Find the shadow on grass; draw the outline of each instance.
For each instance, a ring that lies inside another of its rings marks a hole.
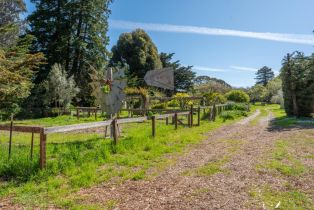
[[[283,116],[284,117],[279,117],[272,119],[267,129],[268,131],[272,132],[276,132],[294,130],[299,130],[310,129],[314,129],[314,119],[312,118],[297,118],[293,117]]]
[[[58,143],[51,143],[47,144],[47,167],[42,172],[39,168],[39,152],[38,147],[34,152],[34,158],[32,161],[29,156],[29,148],[25,146],[15,147],[11,159],[5,158],[0,158],[0,180],[5,181],[13,181],[16,183],[24,183],[35,178],[46,178],[51,175],[55,175],[63,172],[71,168],[79,167],[89,162],[97,164],[103,163],[111,154],[115,154],[117,149],[113,142],[108,139],[93,138],[89,140]]]

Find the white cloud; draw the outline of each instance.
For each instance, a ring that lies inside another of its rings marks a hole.
[[[193,68],[191,69],[196,70],[202,71],[217,72],[224,72],[227,70],[219,68],[214,68],[203,66],[193,66]]]
[[[236,66],[230,66],[231,70],[232,69],[243,71],[247,71],[254,72],[259,71],[257,70],[259,69],[250,67]]]
[[[255,32],[234,30],[215,28],[192,26],[175,25],[165,24],[146,23],[136,22],[117,20],[110,20],[109,22],[111,28],[126,29],[131,29],[141,28],[148,31],[172,32],[179,33],[188,33],[205,35],[226,36],[240,37],[267,40],[282,42],[294,43],[299,44],[314,45],[314,35],[300,34],[275,33],[265,32]]]

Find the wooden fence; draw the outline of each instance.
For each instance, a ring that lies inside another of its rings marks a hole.
[[[199,107],[195,108],[191,106],[190,110],[159,110],[173,113],[169,113],[151,116],[152,117],[147,116],[134,118],[125,118],[119,119],[117,118],[99,122],[94,122],[78,124],[70,125],[49,127],[27,126],[19,126],[7,125],[0,125],[0,130],[10,131],[9,148],[9,158],[11,153],[12,133],[13,131],[20,132],[31,133],[31,159],[33,156],[34,138],[34,134],[38,133],[40,137],[39,160],[39,165],[42,170],[46,165],[46,150],[47,136],[48,134],[70,132],[79,130],[83,130],[100,127],[105,127],[107,132],[107,127],[110,127],[113,140],[115,144],[118,142],[119,134],[119,124],[142,122],[149,120],[151,120],[152,130],[152,136],[155,137],[157,132],[156,131],[156,120],[166,119],[165,120],[168,126],[170,117],[173,121],[170,123],[174,125],[174,129],[178,129],[178,125],[185,125],[179,118],[179,116],[186,116],[188,120],[187,127],[200,126],[201,118],[201,110],[203,110],[203,114],[206,113],[206,110],[209,110],[210,120],[215,120],[216,115],[220,114],[222,110],[226,109],[226,105],[216,105],[208,107]],[[197,123],[198,124],[194,124],[193,118],[196,111]],[[135,111],[146,111],[148,110],[137,110]]]

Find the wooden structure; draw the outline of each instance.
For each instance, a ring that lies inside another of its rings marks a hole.
[[[9,145],[12,141],[12,135],[13,131],[20,132],[31,133],[31,158],[33,158],[34,144],[34,134],[39,134],[40,138],[39,159],[39,165],[42,170],[46,165],[46,152],[47,136],[48,134],[69,132],[79,130],[101,127],[106,128],[109,126],[111,127],[113,140],[116,145],[118,142],[119,134],[119,130],[118,125],[120,124],[142,122],[149,120],[151,120],[152,124],[152,136],[155,137],[157,133],[156,124],[156,120],[160,120],[165,119],[166,125],[169,125],[169,118],[172,118],[172,124],[174,125],[174,129],[178,129],[178,125],[186,125],[178,118],[181,116],[187,117],[187,127],[199,126],[201,119],[201,109],[205,114],[208,109],[211,117],[210,121],[212,118],[221,113],[221,112],[228,107],[224,104],[225,105],[216,105],[209,107],[199,107],[195,108],[191,105],[190,110],[159,110],[162,111],[167,111],[172,113],[161,114],[150,117],[125,118],[119,119],[116,118],[104,121],[61,126],[48,127],[28,126],[14,126],[13,123],[6,125],[0,125],[0,130],[10,131]],[[194,124],[193,117],[196,111],[197,119],[197,124]],[[97,115],[98,108],[93,108],[89,109],[83,109],[86,110],[93,110]],[[9,146],[9,153],[11,153],[11,146]]]
[[[80,116],[81,111],[83,114],[87,112],[87,116],[90,117],[91,113],[93,113],[95,117],[95,120],[97,120],[97,113],[102,110],[98,107],[77,107],[75,108],[76,112],[77,119],[81,118],[80,117]]]

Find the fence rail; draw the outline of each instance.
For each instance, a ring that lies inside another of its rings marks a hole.
[[[9,158],[10,156],[11,150],[12,132],[14,131],[19,132],[32,133],[31,140],[31,159],[33,156],[34,133],[39,133],[40,141],[40,149],[39,151],[40,155],[39,160],[40,168],[43,169],[46,165],[46,150],[47,136],[48,134],[70,132],[72,131],[88,129],[100,127],[105,127],[105,133],[107,133],[107,127],[110,126],[114,143],[118,143],[119,133],[119,124],[142,122],[149,120],[151,120],[152,124],[152,136],[155,137],[156,135],[156,120],[166,119],[166,125],[170,124],[169,123],[169,118],[173,119],[172,120],[171,125],[172,123],[177,130],[179,125],[185,125],[181,119],[179,119],[179,116],[187,116],[187,123],[188,127],[192,127],[195,125],[193,120],[193,116],[197,111],[197,126],[201,125],[200,124],[201,112],[202,108],[204,113],[206,109],[209,109],[210,120],[214,120],[217,115],[226,108],[225,104],[221,105],[215,105],[208,107],[200,107],[194,108],[192,105],[189,110],[165,109],[156,109],[159,111],[173,112],[149,117],[149,116],[140,117],[134,118],[130,118],[112,119],[100,122],[94,122],[62,126],[46,127],[13,125],[13,122],[9,125],[0,125],[0,130],[10,131],[10,139]],[[157,111],[152,109],[122,109],[122,111],[141,111],[139,112],[148,111]],[[83,108],[79,106],[77,110]]]

